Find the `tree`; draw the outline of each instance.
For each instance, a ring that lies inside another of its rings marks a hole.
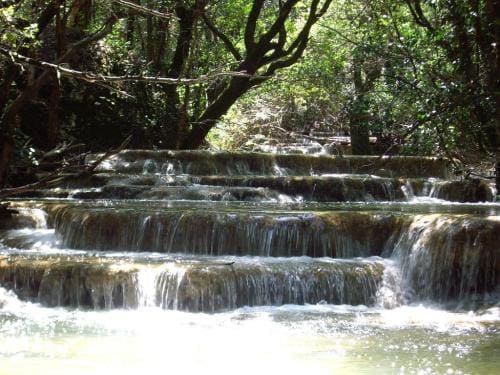
[[[500,0],[456,0],[434,1],[406,0],[407,5],[417,25],[425,29],[433,45],[444,52],[444,58],[440,65],[447,68],[432,72],[446,89],[446,96],[441,97],[437,104],[451,118],[459,119],[458,129],[466,139],[471,140],[481,153],[491,155],[495,162],[496,187],[500,189],[500,37]],[[446,126],[443,131],[449,131]]]
[[[417,138],[419,125],[427,122],[431,119],[422,103],[429,95],[426,90],[431,90],[424,77],[425,62],[433,59],[433,51],[423,40],[424,33],[413,24],[411,15],[405,4],[382,0],[365,1],[337,1],[313,30],[309,47],[300,62],[278,75],[278,79],[260,88],[254,95],[256,103],[263,97],[274,106],[281,107],[282,112],[289,110],[290,102],[303,114],[314,112],[316,117],[307,116],[311,122],[317,122],[323,129],[350,135],[353,152],[359,154],[367,154],[371,152],[406,152],[425,154],[437,151],[434,144],[427,145],[434,140],[426,135],[424,143]],[[299,115],[296,119],[286,116],[291,123],[281,125],[295,130],[300,124],[306,130],[314,125],[298,123]],[[369,134],[377,136],[379,142],[376,147],[368,146]],[[253,106],[248,102],[247,107]]]
[[[183,68],[188,62],[189,53],[193,50],[193,35],[198,13],[206,26],[217,38],[232,56],[236,71],[246,73],[248,76],[236,76],[216,83],[207,88],[207,101],[205,109],[198,115],[191,116],[187,112],[190,90],[184,90],[184,100],[180,99],[180,90],[172,85],[168,87],[167,99],[168,106],[166,122],[164,126],[168,128],[171,141],[167,144],[172,148],[197,148],[202,144],[209,131],[239,98],[251,89],[272,77],[276,71],[290,66],[297,62],[305,50],[312,27],[328,9],[332,0],[312,0],[305,14],[298,11],[302,2],[297,0],[275,1],[253,0],[242,29],[236,31],[236,38],[243,41],[236,44],[211,20],[213,16],[203,9],[207,5],[205,1],[198,1],[189,7],[178,5],[176,9],[179,25],[179,31],[175,53],[167,73],[169,77],[180,77]],[[300,16],[304,16],[303,25],[292,34],[293,20],[298,21]],[[225,7],[220,2],[217,7]],[[225,6],[235,6],[226,2]]]
[[[2,148],[0,163],[0,187],[4,182],[15,147],[15,138],[29,106],[35,102],[43,102],[47,113],[45,133],[50,147],[57,143],[61,127],[68,116],[68,108],[78,106],[61,105],[61,99],[67,101],[74,89],[60,80],[65,77],[74,78],[86,84],[100,84],[91,89],[85,88],[78,98],[82,108],[88,108],[101,97],[102,85],[120,95],[107,101],[117,112],[130,113],[131,109],[121,97],[133,97],[143,110],[147,105],[139,102],[141,97],[148,103],[153,96],[155,103],[163,102],[163,107],[156,115],[151,107],[143,118],[154,117],[149,131],[155,133],[153,146],[176,149],[200,147],[209,131],[237,100],[252,88],[268,80],[276,71],[291,66],[299,60],[305,50],[312,27],[328,9],[333,0],[249,0],[231,1],[189,0],[181,1],[158,0],[136,1],[112,0],[95,3],[90,0],[61,0],[30,2],[20,0],[1,3],[3,27],[13,39],[3,37],[0,43],[1,63],[5,67],[0,86],[6,89],[0,97],[0,141]],[[75,57],[85,53],[92,53],[92,48],[111,61],[95,61],[85,65]],[[207,75],[215,78],[211,80],[197,78]],[[26,24],[34,31],[28,36]],[[29,23],[30,18],[37,20],[33,25]]]
[[[48,111],[47,130],[49,147],[55,145],[57,138],[58,128],[57,112],[56,108],[59,95],[59,82],[55,71],[51,70],[38,71],[32,67],[26,69],[15,60],[9,52],[15,49],[26,50],[31,53],[48,54],[43,58],[50,58],[56,64],[70,63],[83,50],[109,33],[119,18],[117,14],[113,13],[105,19],[96,31],[87,33],[82,32],[88,22],[87,16],[89,12],[90,0],[76,0],[66,7],[65,1],[59,0],[38,3],[33,5],[36,23],[32,24],[22,17],[14,17],[15,9],[24,15],[34,15],[29,6],[20,0],[1,2],[3,32],[1,51],[7,59],[3,58],[4,73],[0,82],[3,94],[0,98],[0,186],[3,186],[8,169],[15,147],[15,134],[20,125],[20,116],[37,97],[42,90],[46,90],[45,101]],[[45,31],[53,33],[54,37],[51,41],[53,48],[49,51],[43,51],[35,47],[42,41]],[[68,30],[74,30],[72,41],[69,38]],[[13,84],[15,89],[11,91]]]

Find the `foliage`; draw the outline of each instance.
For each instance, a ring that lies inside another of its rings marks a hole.
[[[3,153],[0,158],[0,185],[6,172],[5,156],[10,152],[34,167],[40,150],[53,148],[60,142],[84,142],[90,149],[100,150],[116,146],[128,135],[133,135],[131,147],[164,148],[188,148],[201,146],[206,138],[215,147],[233,149],[243,147],[250,136],[283,139],[291,134],[321,130],[351,136],[354,153],[387,153],[441,155],[448,157],[460,168],[486,158],[500,160],[500,100],[498,0],[217,0],[137,0],[130,2],[115,0],[96,1],[86,0],[8,0],[0,4],[0,111],[0,138]],[[41,69],[40,62],[56,63],[79,72],[91,72],[94,78],[83,81],[53,70]],[[166,85],[154,81],[154,77],[178,79],[209,77],[190,85],[179,83]],[[95,82],[99,75],[125,79]],[[7,51],[14,51],[31,60],[17,60]],[[376,147],[368,146],[368,136],[377,136]],[[243,72],[243,75],[221,76],[220,72]]]
[[[18,133],[39,148],[51,149],[61,141],[76,140],[86,142],[92,149],[102,149],[119,143],[128,134],[134,135],[132,145],[136,147],[193,148],[202,145],[208,132],[239,98],[253,88],[267,81],[277,72],[296,63],[305,50],[312,26],[325,14],[332,0],[246,0],[234,1],[188,0],[108,1],[70,0],[35,1],[11,0],[0,4],[3,34],[0,43],[0,61],[6,73],[1,78],[0,85],[9,90],[0,100],[0,142],[5,153],[0,156],[0,187],[4,182],[12,156],[19,148]],[[218,73],[235,71],[223,76]],[[196,84],[184,83],[185,79]]]
[[[405,1],[371,0],[367,1],[336,1],[326,16],[315,26],[308,49],[300,62],[278,76],[276,80],[260,87],[235,109],[239,118],[253,115],[248,110],[264,96],[270,108],[278,108],[278,112],[285,110],[292,103],[303,109],[316,109],[316,117],[307,124],[300,124],[291,116],[288,124],[280,124],[291,129],[300,126],[309,131],[315,123],[337,134],[353,133],[353,122],[369,131],[364,135],[375,135],[379,141],[375,152],[434,155],[443,155],[463,166],[495,155],[499,138],[498,111],[498,51],[492,11],[500,8],[491,1]],[[370,152],[364,147],[363,153]]]

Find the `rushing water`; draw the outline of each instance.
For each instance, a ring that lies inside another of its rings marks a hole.
[[[145,151],[124,151],[101,164],[97,176],[50,190],[32,192],[32,199],[11,200],[11,207],[19,211],[13,223],[0,223],[0,338],[0,375],[37,374],[235,373],[346,374],[500,374],[500,204],[491,202],[494,193],[485,181],[448,181],[445,161],[431,158],[334,157],[311,155]]]
[[[249,374],[278,372],[332,374],[412,373],[427,374],[495,374],[500,366],[500,319],[497,308],[478,313],[457,313],[421,306],[406,306],[390,310],[360,306],[324,305],[266,307],[244,308],[220,314],[198,314],[148,309],[135,311],[119,310],[96,312],[60,309],[47,309],[34,304],[21,302],[4,290],[0,289],[0,302],[4,304],[0,314],[0,374],[24,374],[41,373],[54,374],[123,373],[193,373],[198,372],[228,374],[238,373]]]
[[[265,287],[272,281],[283,285],[283,274],[308,285],[307,272],[318,267],[329,267],[328,275],[340,266],[344,274],[354,259],[238,257],[238,256],[201,256],[192,254],[74,250],[66,248],[53,229],[46,229],[48,219],[39,208],[25,213],[35,218],[32,225],[40,229],[20,229],[3,232],[0,246],[0,274],[16,270],[18,289],[26,279],[47,286],[37,293],[41,303],[53,305],[42,297],[47,293],[60,299],[64,292],[57,288],[66,261],[75,276],[76,269],[82,279],[72,279],[72,288],[90,287],[96,296],[106,293],[106,288],[100,291],[94,287],[116,281],[115,272],[132,272],[135,275],[127,281],[134,287],[133,304],[126,309],[93,311],[84,306],[46,308],[40,304],[19,300],[17,294],[0,287],[0,374],[32,374],[34,371],[49,374],[132,373],[255,373],[285,372],[318,374],[495,374],[500,367],[500,308],[494,306],[499,297],[492,296],[489,306],[475,311],[450,309],[403,295],[409,291],[396,259],[404,255],[401,252],[424,248],[425,240],[437,246],[440,240],[439,234],[451,234],[440,241],[453,241],[453,228],[445,228],[458,213],[455,223],[467,223],[468,228],[477,220],[482,231],[485,221],[496,223],[497,205],[394,205],[390,211],[366,205],[305,205],[321,215],[332,212],[359,212],[359,208],[404,217],[412,210],[420,215],[411,216],[407,230],[392,242],[396,250],[394,259],[364,258],[357,261],[372,268],[379,264],[385,268],[384,279],[370,293],[376,293],[369,305],[334,305],[314,299],[313,304],[237,307],[226,301],[221,312],[211,314],[174,311],[183,305],[171,297],[166,306],[155,294],[171,282],[178,288],[189,280],[197,285],[197,278],[206,277],[214,287],[214,280],[220,280],[221,294],[237,300],[235,276],[261,286],[256,295],[265,296]],[[218,213],[225,209],[236,215],[240,210],[246,215],[253,206],[259,216],[263,211],[274,215],[297,215],[297,205],[292,211],[274,206],[274,211],[250,205],[216,205]],[[134,206],[145,208],[148,202],[107,203],[118,208]],[[403,269],[410,274],[419,267],[405,262]],[[355,296],[361,285],[349,284]],[[81,203],[87,209],[101,203]],[[430,223],[436,220],[439,224],[435,233]],[[112,265],[112,271],[101,272],[103,266]],[[221,273],[219,270],[231,267],[231,273]],[[214,208],[214,205],[201,204],[197,207]],[[176,210],[184,203],[171,204]],[[43,267],[41,274],[31,270]],[[46,208],[46,201],[37,205]],[[487,236],[481,235],[479,241],[484,241]],[[405,304],[408,298],[416,301]],[[215,310],[208,304],[207,311]],[[418,261],[410,257],[408,262]]]

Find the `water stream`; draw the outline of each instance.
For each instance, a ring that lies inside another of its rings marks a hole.
[[[334,374],[494,374],[500,372],[500,204],[491,202],[495,192],[483,181],[449,181],[444,161],[430,158],[395,158],[387,159],[284,154],[125,151],[107,161],[93,178],[71,181],[55,189],[29,192],[26,197],[9,201],[18,214],[0,225],[0,374],[166,373],[268,373],[272,372]]]

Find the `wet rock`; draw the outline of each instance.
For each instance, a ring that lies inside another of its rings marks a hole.
[[[97,309],[128,308],[138,306],[138,294],[136,277],[137,269],[133,264],[115,265],[101,258],[95,258],[35,256],[28,257],[12,255],[8,257],[0,256],[0,283],[6,287],[15,291],[21,299],[39,302],[47,306],[68,306]]]
[[[401,186],[405,183],[398,179],[383,179],[366,175],[364,176],[286,176],[282,177],[278,176],[200,176],[195,179],[196,183],[207,185],[219,185],[242,186],[257,188],[266,188],[293,197],[301,197],[306,200],[325,202],[370,201],[387,201],[404,200],[405,198]]]
[[[458,181],[441,181],[434,187],[434,191],[430,194],[433,197],[450,201],[461,202],[492,202],[494,199],[493,190],[490,185],[489,181],[475,178]]]
[[[101,193],[101,198],[118,199],[130,199],[134,198],[145,191],[149,189],[149,186],[121,185],[107,185],[102,188]]]
[[[480,305],[483,298],[488,298],[487,293],[494,292],[500,284],[500,248],[498,244],[500,229],[500,221],[495,217],[476,217],[472,215],[459,215],[455,216],[437,214],[416,216],[408,229],[404,231],[395,246],[394,256],[400,261],[401,272],[403,276],[404,288],[414,293],[414,299],[445,303],[450,303],[455,306],[472,305]]]
[[[3,230],[23,228],[37,228],[44,224],[44,219],[39,218],[41,214],[40,210],[33,209],[20,207],[12,208],[9,203],[2,203],[0,206],[0,229]]]
[[[10,208],[9,208],[8,204],[0,204],[0,229],[9,229],[16,226],[15,219],[15,215],[19,212]]]
[[[380,213],[376,214],[353,212],[309,213],[302,214],[247,212],[219,212],[215,210],[187,210],[123,207],[110,210],[66,204],[51,207],[49,218],[64,246],[81,249],[177,252],[213,255],[306,256],[319,257],[326,256],[348,258],[346,257],[381,255],[388,240],[403,227],[409,219],[405,216]],[[192,235],[193,228],[196,228],[196,236]]]
[[[46,306],[69,306],[94,309],[135,308],[142,306],[158,306],[162,308],[194,312],[211,312],[228,310],[244,306],[329,303],[374,305],[376,301],[376,295],[384,273],[384,263],[381,259],[351,260],[342,261],[301,259],[296,258],[292,261],[282,260],[259,259],[225,262],[208,260],[195,262],[187,260],[161,262],[149,261],[145,258],[133,262],[122,259],[117,263],[109,259],[87,255],[72,258],[46,255],[42,256],[0,255],[0,283],[15,292],[21,299],[39,302]],[[153,281],[146,285],[140,283],[140,274],[146,275]]]
[[[375,174],[379,173],[393,177],[405,177],[410,178],[425,177],[446,178],[448,174],[448,166],[445,160],[428,157],[415,157],[393,156],[380,158],[375,156],[342,156],[320,155],[285,154],[230,152],[188,151],[165,151],[125,150],[114,156],[101,165],[97,170],[105,172],[146,173],[206,175],[284,175],[304,175],[334,173],[358,173]]]

